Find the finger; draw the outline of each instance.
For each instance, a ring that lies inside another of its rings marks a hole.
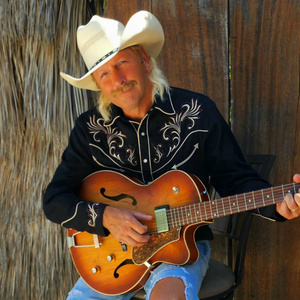
[[[143,246],[147,244],[147,242],[141,242],[137,241],[130,236],[125,236],[127,237],[123,237],[121,241],[119,241],[129,246],[138,247]]]
[[[294,196],[294,200],[298,207],[300,207],[300,191],[299,189],[298,194],[297,192]]]
[[[299,207],[297,203],[295,201],[292,194],[291,193],[287,193],[285,196],[285,201],[287,206],[290,211],[295,212],[298,208]]]
[[[147,233],[148,227],[145,225],[141,223],[134,217],[126,220],[125,219],[126,224],[134,231],[140,235]]]
[[[300,174],[296,174],[293,176],[293,180],[295,183],[299,183],[300,181]]]
[[[146,214],[142,212],[137,211],[133,211],[133,215],[139,220],[144,221],[149,221],[153,219],[153,216],[151,215]]]
[[[136,232],[140,234],[144,234],[147,232],[148,228],[148,227],[140,222],[141,221],[148,221],[152,220],[153,217],[144,213],[136,211],[132,211],[132,214],[134,218],[131,218],[127,220],[127,224],[133,228]]]
[[[130,232],[130,237],[133,241],[137,243],[145,245],[143,244],[145,244],[149,241],[150,237],[150,235],[148,234],[141,234],[136,231],[137,230],[132,229]]]
[[[137,247],[145,245],[149,241],[150,237],[150,235],[142,235],[138,233],[134,230],[132,229],[128,229],[130,230],[127,230],[121,234],[119,234],[116,238],[121,242],[131,246],[137,246]]]
[[[118,230],[114,232],[112,232],[112,234],[114,237],[116,239],[121,242],[131,246],[140,246],[144,245],[149,241],[150,237],[150,235],[143,235],[136,232],[135,230],[128,226],[120,226]]]

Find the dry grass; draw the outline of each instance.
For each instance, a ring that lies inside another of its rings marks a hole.
[[[88,95],[85,91],[72,89],[59,78],[59,71],[62,70],[79,77],[86,71],[78,55],[76,44],[76,28],[90,18],[89,11],[86,7],[86,1],[38,1],[24,0],[6,1],[2,0],[0,4],[0,25],[2,23],[0,53],[1,60],[0,69],[1,74],[0,129],[0,220],[1,227],[0,236],[0,299],[64,299],[77,277],[65,241],[65,229],[46,220],[42,208],[43,193],[57,166],[71,130],[75,117],[89,107]],[[96,13],[102,8],[97,0]]]

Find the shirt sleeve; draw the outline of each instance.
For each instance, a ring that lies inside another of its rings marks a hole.
[[[212,101],[207,110],[208,114],[206,116],[207,120],[207,124],[210,124],[209,135],[205,143],[206,162],[212,184],[221,196],[224,197],[262,189],[271,187],[271,184],[258,176],[257,172],[247,163],[239,146],[229,127],[223,118],[213,102]],[[254,213],[273,220],[282,221],[286,219],[276,212],[275,205],[265,207],[255,210]]]
[[[102,226],[102,217],[106,204],[97,204],[86,201],[77,196],[80,185],[83,179],[95,171],[91,153],[89,151],[88,140],[81,121],[77,119],[74,127],[71,133],[68,145],[62,156],[61,162],[56,171],[52,180],[47,188],[44,196],[43,207],[46,217],[53,222],[60,224],[67,228],[72,228],[79,231],[86,231],[93,234],[97,234],[103,236],[107,235],[108,231]]]

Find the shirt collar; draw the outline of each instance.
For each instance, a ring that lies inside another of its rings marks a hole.
[[[175,110],[172,101],[171,94],[171,90],[170,92],[166,92],[166,90],[164,94],[164,98],[162,101],[161,97],[157,97],[155,102],[152,108],[160,111],[165,114],[169,115],[173,115],[175,112]]]

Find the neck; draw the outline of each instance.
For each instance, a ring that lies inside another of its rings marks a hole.
[[[150,81],[146,91],[145,96],[141,102],[137,103],[138,104],[134,107],[133,107],[128,110],[123,110],[124,115],[129,119],[132,120],[139,122],[143,119],[152,107],[153,106],[152,89],[152,85]]]

